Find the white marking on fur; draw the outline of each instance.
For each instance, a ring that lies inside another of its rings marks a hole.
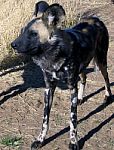
[[[57,78],[56,74],[57,73],[53,72],[52,73],[53,78]]]
[[[68,69],[68,67],[64,67],[65,71],[69,70]]]
[[[77,97],[74,97],[72,101],[73,104],[76,104],[77,102]]]
[[[76,93],[75,87],[74,89],[72,89],[71,93],[72,91],[72,94]]]
[[[72,112],[71,112],[70,116],[71,114],[71,120],[75,114]]]
[[[39,60],[37,56],[33,56],[35,57],[32,57],[33,62],[37,65],[40,66],[41,66],[41,62]]]
[[[45,89],[46,95],[48,95],[50,89]]]
[[[56,16],[52,16],[51,14],[49,14],[48,19],[49,23],[47,24],[51,25],[55,17]]]
[[[37,59],[35,59],[34,57],[32,58],[34,63],[37,64]]]
[[[45,126],[45,128],[42,132],[42,134],[41,132],[37,139],[39,141],[42,143],[44,140],[46,136],[48,130],[48,126]],[[43,125],[43,127],[44,127],[44,126]]]
[[[44,131],[46,128],[47,130],[47,124],[46,120],[43,124]]]
[[[106,96],[110,96],[110,94],[105,86],[105,94]]]
[[[48,130],[47,117],[48,116],[45,116],[45,120],[46,120],[43,124],[43,129],[39,136],[38,136],[37,140],[41,142],[41,144],[44,140],[46,136]]]
[[[70,139],[72,144],[77,144],[77,138],[76,131],[77,133],[76,128],[75,130],[72,122],[72,121],[70,121]],[[75,132],[74,133],[74,131],[75,131]]]
[[[44,119],[47,120],[47,114]]]
[[[52,66],[55,68],[53,69],[56,69],[56,65]]]
[[[72,121],[70,121],[70,138],[72,135],[71,134],[74,129],[74,127]]]
[[[80,87],[78,93],[78,99],[82,100],[83,98],[84,88],[84,84],[80,83]]]
[[[57,38],[58,39],[56,35],[55,35],[50,38],[49,36],[48,40],[52,45],[56,40],[57,42]]]
[[[55,79],[59,80],[59,79],[56,74],[56,72],[52,72],[52,77]]]

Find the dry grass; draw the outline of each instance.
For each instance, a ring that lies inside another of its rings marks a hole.
[[[2,64],[4,64],[4,62],[2,61],[7,60],[3,58],[14,58],[15,58],[15,54],[12,50],[10,46],[11,41],[18,35],[20,29],[32,16],[33,11],[34,9],[35,1],[33,0],[1,0],[0,3],[1,8],[0,9],[0,52],[1,50],[0,56],[1,68],[3,68]],[[64,0],[47,0],[47,2],[49,2],[51,4],[55,2],[62,4],[66,12],[66,23],[68,27],[70,25],[77,21],[76,20],[77,14],[79,14],[79,18],[83,12],[87,10],[91,10],[94,8],[100,7],[102,5],[107,5],[108,1],[108,0],[103,1],[103,4],[102,1],[97,0],[91,1],[93,0],[68,0],[70,1]],[[6,65],[8,64],[10,59],[9,59],[5,62],[7,62]],[[21,58],[20,61],[21,63]],[[12,60],[14,59],[11,59]]]

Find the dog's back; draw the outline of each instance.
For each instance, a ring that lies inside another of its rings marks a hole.
[[[72,28],[66,30],[71,36],[73,40],[74,41],[75,41],[73,46],[74,51],[73,55],[77,55],[78,52],[78,58],[80,55],[81,62],[84,62],[84,60],[86,64],[84,65],[88,65],[91,59],[92,59],[93,57],[97,64],[98,63],[107,63],[106,60],[108,48],[109,42],[109,37],[107,29],[104,24],[99,18],[95,17],[89,17],[84,19],[78,24]],[[77,48],[78,46],[78,50],[77,52]],[[87,59],[89,60],[86,60]]]

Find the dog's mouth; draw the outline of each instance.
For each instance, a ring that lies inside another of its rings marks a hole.
[[[43,53],[42,48],[41,50],[41,46],[37,46],[39,47],[35,47],[27,51],[26,54],[29,55],[33,56],[36,55],[38,56]]]
[[[36,47],[35,47],[25,50],[23,50],[15,49],[15,52],[19,54],[29,55],[34,56],[35,55],[39,55],[43,52],[42,51],[40,46]]]

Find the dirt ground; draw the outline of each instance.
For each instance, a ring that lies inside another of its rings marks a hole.
[[[22,144],[17,148],[16,146],[15,148],[1,144],[0,145],[0,150],[29,150],[32,142],[38,134],[40,132],[43,114],[43,94],[45,86],[40,68],[31,62],[25,65],[19,66],[5,70],[0,72],[0,139],[8,135],[22,137]],[[92,65],[90,65],[88,70],[89,70],[86,87],[85,96],[86,101],[82,105],[78,106],[78,134],[79,142],[81,149],[86,150],[114,150],[114,102],[113,102],[107,106],[103,106],[104,90],[104,81],[100,72],[95,73],[92,68],[91,70]],[[67,150],[69,142],[69,126],[70,104],[70,94],[68,89],[58,86],[56,90],[52,109],[50,119],[50,127],[44,147],[42,147],[42,150]],[[108,56],[108,69],[110,81],[111,89],[114,96],[114,6],[109,5],[102,9],[97,12],[105,22],[108,28],[110,35],[110,44]]]

